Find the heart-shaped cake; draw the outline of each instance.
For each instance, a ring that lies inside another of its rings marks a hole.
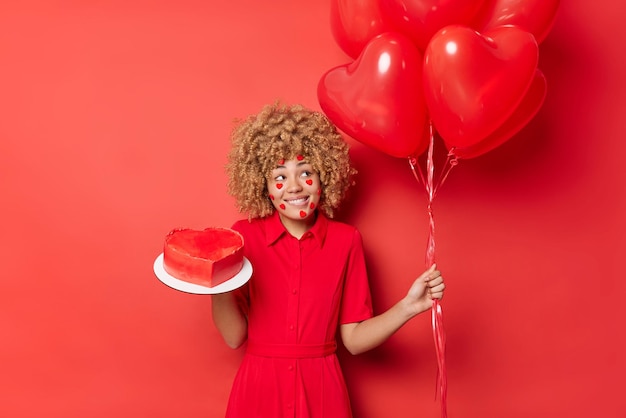
[[[180,280],[209,287],[216,286],[235,276],[243,267],[243,255],[244,241],[242,236],[232,229],[211,227],[203,230],[183,229],[175,229],[169,232],[165,238],[163,257],[163,267],[168,274]]]

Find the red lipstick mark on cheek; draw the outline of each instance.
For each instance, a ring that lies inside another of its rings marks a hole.
[[[283,184],[281,183],[277,183],[276,186],[276,188],[280,190],[281,188],[282,190]]]
[[[297,155],[296,158],[298,161],[301,161],[305,158],[301,155]]]
[[[320,196],[321,194],[321,189],[318,189],[317,191],[317,195]]]
[[[313,180],[311,179],[307,179],[306,182],[306,184],[311,185],[313,184]]]
[[[314,202],[311,202],[310,205],[310,209],[315,209],[316,206]]]
[[[275,199],[273,195],[271,194],[270,193],[269,197],[272,201],[273,200]]]
[[[303,218],[307,216],[307,213],[304,211],[300,211],[300,217]]]
[[[280,209],[285,210],[286,209],[285,205],[281,203],[280,206],[279,204]]]

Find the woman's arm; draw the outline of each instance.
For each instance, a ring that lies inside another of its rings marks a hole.
[[[434,264],[430,269],[421,274],[414,282],[405,297],[385,312],[361,322],[341,325],[340,332],[343,343],[350,353],[357,354],[373,349],[384,342],[413,317],[431,308],[433,299],[442,299],[445,286],[440,273]]]
[[[247,340],[247,319],[240,307],[235,294],[231,291],[226,293],[211,295],[212,303],[212,316],[214,324],[219,331],[227,345],[234,349],[239,347]]]

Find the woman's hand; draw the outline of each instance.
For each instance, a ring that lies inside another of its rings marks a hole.
[[[410,310],[416,315],[431,308],[433,299],[442,299],[445,287],[444,281],[439,270],[436,269],[436,265],[433,264],[430,268],[420,275],[414,282],[410,288],[404,300]]]

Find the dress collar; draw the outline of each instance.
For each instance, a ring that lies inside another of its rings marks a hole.
[[[274,210],[274,213],[266,218],[265,226],[266,236],[266,244],[269,246],[273,244],[284,235],[289,234],[280,220],[278,212]],[[312,235],[317,241],[320,248],[323,247],[328,227],[328,220],[325,215],[318,211],[317,212],[317,218],[313,226],[303,235],[302,239]]]

